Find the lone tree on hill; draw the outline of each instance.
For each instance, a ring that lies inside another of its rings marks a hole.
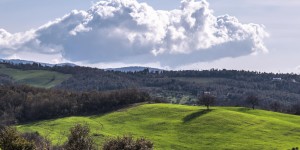
[[[200,106],[201,105],[205,105],[207,108],[208,111],[209,109],[209,107],[215,103],[215,97],[209,93],[205,93],[200,97],[198,98]]]
[[[252,109],[254,110],[256,105],[257,107],[259,104],[259,99],[254,95],[249,95],[248,97],[247,95],[246,101],[247,103],[252,105]]]

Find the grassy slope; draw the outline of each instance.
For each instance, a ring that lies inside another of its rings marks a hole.
[[[14,81],[15,80],[18,83],[24,84],[36,87],[46,88],[50,88],[55,86],[66,80],[71,77],[71,75],[59,73],[58,72],[41,70],[26,70],[26,71],[15,69],[10,68],[6,68],[4,65],[0,65],[0,74],[5,74],[12,77]]]
[[[95,133],[103,135],[95,137],[100,144],[106,138],[110,136],[114,136],[126,134],[131,134],[136,137],[143,136],[155,142],[155,149],[247,149],[290,149],[293,147],[300,146],[300,116],[289,115],[259,110],[250,110],[245,108],[215,107],[211,112],[204,112],[202,107],[165,104],[147,104],[99,116],[85,117],[71,117],[45,121],[24,125],[18,126],[18,129],[24,132],[37,131],[45,135],[56,144],[62,143],[60,139],[65,140],[67,138],[60,135],[67,135],[63,131],[68,132],[68,129],[75,123],[86,123],[91,126],[93,135]]]

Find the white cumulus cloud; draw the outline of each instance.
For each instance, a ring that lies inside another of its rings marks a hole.
[[[198,62],[212,61],[226,57],[237,57],[251,54],[255,54],[268,51],[263,42],[264,38],[268,37],[268,33],[264,30],[264,26],[252,23],[246,24],[240,23],[237,18],[227,15],[219,16],[215,16],[209,7],[209,3],[204,0],[199,1],[193,0],[183,0],[179,9],[168,11],[156,10],[145,3],[140,3],[135,0],[108,0],[95,3],[88,11],[81,11],[75,10],[59,19],[50,22],[37,29],[35,29],[21,33],[12,34],[0,28],[0,56],[8,56],[20,52],[32,52],[44,54],[61,54],[66,60],[93,63],[139,63],[144,64],[149,63],[158,62],[163,66],[176,66]]]

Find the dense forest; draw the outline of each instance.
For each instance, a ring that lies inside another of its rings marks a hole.
[[[296,74],[279,74],[260,72],[229,70],[220,70],[216,69],[196,71],[198,70],[174,71],[150,71],[146,69],[142,71],[134,72],[107,71],[101,69],[76,66],[57,66],[51,67],[43,66],[37,63],[31,64],[14,64],[4,63],[7,67],[24,70],[49,70],[72,75],[72,77],[58,85],[53,89],[68,91],[76,93],[77,92],[106,91],[124,89],[139,89],[147,92],[153,97],[161,98],[167,100],[168,102],[192,105],[196,105],[198,97],[204,92],[208,92],[212,94],[216,97],[216,105],[223,106],[250,106],[246,101],[246,97],[250,95],[256,95],[259,100],[258,108],[294,114],[299,114],[300,102],[300,76]],[[10,84],[14,81],[8,76],[0,75],[1,84]]]
[[[35,121],[39,120],[50,119],[69,116],[76,115],[90,115],[103,113],[116,110],[129,105],[132,104],[150,101],[150,97],[147,93],[133,89],[121,90],[102,92],[93,91],[91,92],[71,92],[63,90],[47,89],[35,88],[27,86],[19,85],[21,86],[0,86],[0,123],[5,125],[21,123]]]

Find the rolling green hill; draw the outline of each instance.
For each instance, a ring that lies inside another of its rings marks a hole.
[[[40,70],[23,70],[8,68],[3,65],[0,65],[0,74],[4,74],[9,76],[17,83],[24,84],[36,87],[46,88],[50,88],[55,86],[66,80],[72,76],[68,74],[64,74],[52,71]]]
[[[144,104],[115,112],[97,116],[83,117],[70,117],[53,120],[42,121],[30,124],[20,125],[17,127],[19,131],[26,132],[37,131],[51,140],[54,144],[61,144],[66,138],[69,128],[76,123],[87,123],[91,128],[92,134],[100,145],[106,138],[118,136],[125,134],[130,134],[136,137],[143,136],[153,141],[155,145],[155,149],[210,149],[267,149],[290,149],[293,147],[300,146],[300,116],[291,115],[259,110],[252,110],[247,108],[235,107],[215,107],[210,111],[205,111],[204,107],[165,104]]]

